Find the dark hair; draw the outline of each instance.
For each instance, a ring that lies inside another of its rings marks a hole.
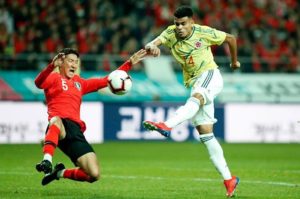
[[[193,15],[193,9],[192,11],[191,7],[187,6],[182,6],[178,7],[174,13],[174,16],[177,18],[189,17],[190,19]]]
[[[63,53],[64,55],[73,54],[77,55],[78,58],[79,56],[79,54],[77,50],[72,48],[65,48],[61,50],[60,49],[59,53]]]

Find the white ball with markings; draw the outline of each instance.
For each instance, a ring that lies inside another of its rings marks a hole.
[[[117,95],[123,95],[127,93],[131,90],[132,86],[132,80],[128,73],[122,70],[115,70],[108,75],[108,86],[111,92]]]

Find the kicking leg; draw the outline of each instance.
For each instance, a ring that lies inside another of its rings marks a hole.
[[[169,137],[172,128],[187,120],[192,118],[198,111],[200,107],[204,102],[204,100],[201,94],[197,93],[188,99],[185,105],[180,107],[171,118],[170,118],[165,122],[156,123],[151,121],[145,121],[143,122],[143,126],[148,130],[153,130],[157,131],[161,134],[166,137]]]

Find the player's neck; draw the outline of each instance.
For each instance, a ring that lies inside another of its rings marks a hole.
[[[176,35],[177,40],[184,40],[190,38],[194,31],[194,27],[193,26],[190,32],[187,36],[183,37],[179,37],[176,33]]]
[[[67,76],[66,74],[62,73],[59,74],[63,77],[63,78],[69,80],[73,78]]]

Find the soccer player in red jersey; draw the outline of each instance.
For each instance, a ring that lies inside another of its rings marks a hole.
[[[106,87],[108,83],[107,77],[84,79],[75,73],[79,67],[80,59],[77,51],[70,48],[64,48],[59,54],[55,56],[50,64],[36,77],[35,82],[37,87],[44,90],[48,112],[48,116],[49,124],[47,128],[44,141],[43,152],[44,156],[42,161],[36,165],[36,169],[40,172],[44,172],[45,175],[42,181],[42,185],[46,185],[54,180],[61,178],[66,178],[78,181],[83,181],[92,182],[97,181],[100,177],[100,171],[98,161],[95,153],[92,147],[86,140],[84,134],[86,127],[84,122],[80,117],[80,108],[82,100],[82,96],[89,93],[98,91],[100,89]],[[59,147],[72,161],[78,167],[70,169],[66,169],[62,163],[58,163],[52,170],[52,159],[56,147]],[[119,70],[130,71],[131,67],[141,61],[147,53],[142,49],[134,54],[123,64],[118,68]],[[54,72],[56,68],[60,72]]]

